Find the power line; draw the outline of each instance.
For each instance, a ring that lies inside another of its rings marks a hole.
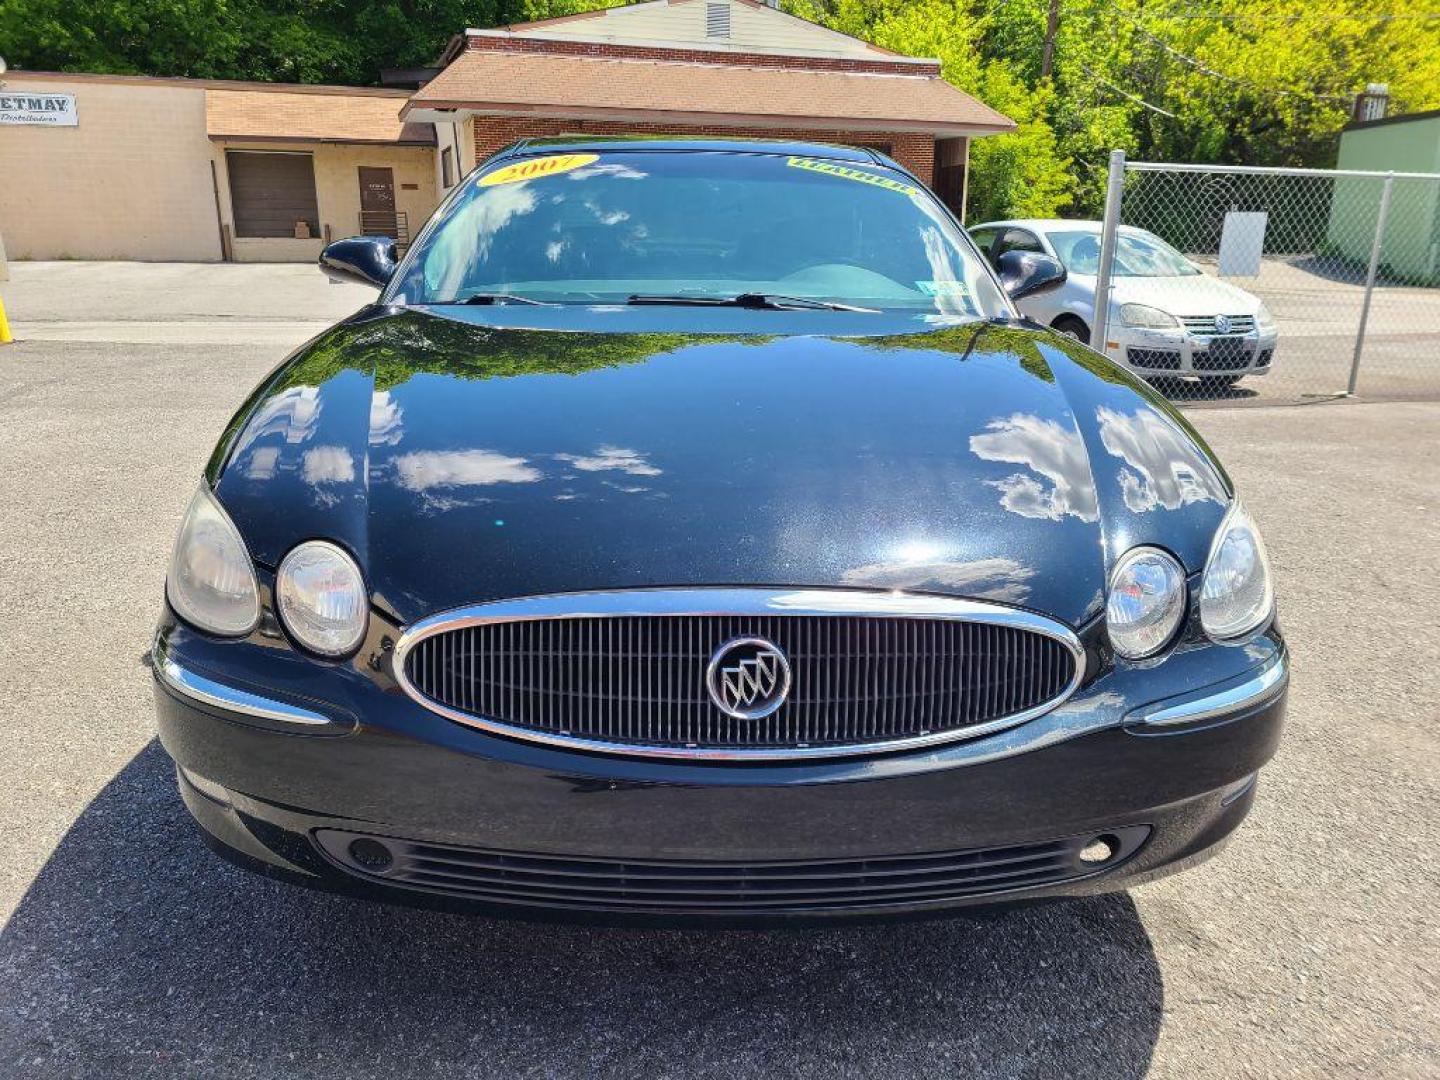
[[[1180,51],[1141,25],[1138,18],[1115,7],[1114,12],[1132,24],[1138,32],[1176,59],[1205,75],[1263,93],[1289,95],[1305,100],[1318,99],[1348,103],[1353,100],[1353,94],[1333,94],[1292,90],[1284,87],[1265,87],[1248,80],[1235,77],[1211,68],[1199,60]]]
[[[1095,80],[1121,96],[1156,114],[1172,119],[1180,119],[1176,114],[1158,106],[1154,105],[1140,97],[1125,90],[1099,75],[1086,65],[1077,61],[1080,67]]]
[[[1273,14],[1206,12],[1173,10],[1146,12],[1147,17],[1156,19],[1270,22],[1324,21],[1331,22],[1354,21],[1379,22],[1404,21],[1440,21],[1440,12],[1398,13],[1376,13],[1362,12],[1327,14]]]

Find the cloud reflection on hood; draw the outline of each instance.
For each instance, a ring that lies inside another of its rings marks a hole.
[[[403,434],[403,407],[396,402],[391,392],[386,389],[373,393],[370,408],[368,441],[370,445],[397,445]]]
[[[555,454],[556,459],[567,463],[584,472],[621,471],[634,476],[661,476],[662,470],[650,463],[644,456],[633,450],[621,447],[602,445],[591,455]]]
[[[311,485],[349,483],[355,479],[356,473],[353,459],[349,451],[340,445],[316,446],[304,453],[302,461],[302,475],[305,482]]]
[[[275,394],[260,405],[246,424],[242,439],[235,448],[234,455],[237,459],[256,442],[269,436],[279,435],[289,444],[299,444],[313,435],[323,407],[319,386],[297,385],[287,388]]]
[[[483,449],[457,451],[420,451],[404,454],[394,460],[401,486],[411,491],[422,493],[434,488],[440,488],[535,482],[542,479],[542,472],[528,464],[527,458],[510,456]]]
[[[1007,510],[1025,517],[1061,521],[1067,514],[1090,524],[1099,520],[1097,495],[1083,439],[1074,428],[1030,414],[1018,413],[989,421],[984,433],[970,437],[970,450],[984,460],[1024,465],[1035,474],[1015,473],[1003,479],[985,482],[1001,491],[1001,505]]]
[[[1192,503],[1208,500],[1223,504],[1227,498],[1223,482],[1195,448],[1183,431],[1159,414],[1148,409],[1140,409],[1129,415],[1101,406],[1097,411],[1101,442],[1107,451],[1126,462],[1119,475],[1124,501],[1131,511],[1141,513],[1160,508],[1175,510]]]

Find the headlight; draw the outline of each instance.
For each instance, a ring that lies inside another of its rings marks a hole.
[[[1221,640],[1234,638],[1256,629],[1270,617],[1275,603],[1266,550],[1258,530],[1237,501],[1218,529],[1205,567],[1200,598],[1200,614],[1203,629],[1210,637]]]
[[[1172,328],[1179,325],[1178,320],[1167,312],[1146,305],[1127,303],[1120,307],[1121,320],[1125,326],[1157,329]]]
[[[294,547],[281,562],[276,581],[276,606],[281,620],[288,632],[305,648],[328,657],[347,656],[358,647],[364,636],[368,617],[368,603],[363,579],[353,559],[339,547],[326,541],[308,541]]]
[[[1151,547],[1136,547],[1120,558],[1112,574],[1106,608],[1107,629],[1112,645],[1117,653],[1129,659],[1140,659],[1157,653],[1170,641],[1185,614],[1186,606],[1185,574],[1176,560],[1164,551]]]
[[[1262,301],[1258,307],[1256,314],[1256,323],[1259,328],[1266,330],[1271,330],[1275,328],[1275,322],[1272,314]]]
[[[170,605],[180,617],[202,631],[223,636],[245,636],[256,626],[259,616],[259,596],[253,566],[240,534],[204,483],[190,502],[180,527],[166,579],[166,592]]]

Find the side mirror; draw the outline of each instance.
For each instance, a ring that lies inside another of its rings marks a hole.
[[[1067,270],[1057,259],[1042,253],[1012,250],[1000,255],[997,266],[999,278],[1007,294],[1013,301],[1061,285],[1067,278]]]
[[[358,236],[335,241],[325,247],[319,257],[319,266],[331,280],[358,281],[378,287],[384,287],[394,275],[398,260],[395,239],[385,236]]]

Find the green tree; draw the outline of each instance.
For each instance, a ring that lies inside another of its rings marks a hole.
[[[1333,163],[1338,131],[1348,119],[1351,97],[1371,81],[1390,84],[1393,113],[1440,107],[1440,23],[1431,0],[1334,0],[1322,5],[1303,0],[1062,0],[1052,73],[1043,79],[1040,70],[1049,0],[781,0],[790,12],[905,54],[937,57],[945,79],[1017,121],[1016,133],[974,140],[971,157],[970,217],[1097,213],[1102,203],[1105,159],[1112,147],[1155,160],[1324,166]],[[614,5],[615,0],[0,0],[0,53],[19,68],[370,85],[382,67],[428,65],[460,28],[540,19]]]
[[[1071,203],[1076,187],[1069,161],[1057,141],[1048,117],[1053,105],[1053,89],[1046,81],[1030,85],[1003,58],[987,58],[981,45],[995,20],[991,15],[960,0],[836,0],[833,10],[821,8],[815,0],[793,0],[792,12],[905,55],[933,57],[941,61],[942,77],[1018,122],[1015,133],[978,139],[972,143],[968,215],[974,220],[1005,216],[1051,216]]]

